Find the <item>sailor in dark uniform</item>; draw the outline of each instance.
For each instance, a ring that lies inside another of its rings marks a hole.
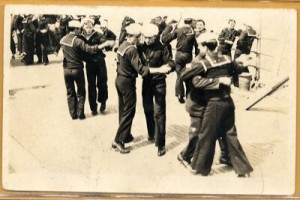
[[[42,63],[46,66],[49,62],[47,49],[49,46],[49,41],[48,28],[48,24],[45,17],[41,15],[38,18],[38,28],[36,34],[36,52],[38,59],[37,63]]]
[[[146,117],[148,136],[149,141],[155,140],[155,143],[158,148],[158,152],[157,155],[160,156],[164,155],[166,151],[165,148],[166,122],[166,74],[155,74],[143,78],[142,92],[144,112]],[[168,64],[175,71],[175,64],[173,60],[172,61],[172,56],[167,46],[163,45],[159,40],[159,29],[157,25],[151,24],[145,24],[142,28],[142,33],[144,37],[144,44],[139,46],[141,60],[143,65],[148,66],[151,68],[158,68],[166,64]]]
[[[204,62],[206,51],[201,51],[192,61],[190,65],[189,65],[181,71],[181,77],[186,83],[187,88],[186,110],[189,114],[190,118],[189,139],[188,143],[182,151],[178,154],[177,159],[186,167],[190,164],[196,147],[200,132],[204,113],[206,105],[206,101],[203,94],[202,90],[218,90],[221,84],[230,84],[231,80],[227,77],[213,78],[207,78],[203,77],[195,83],[193,84],[192,78],[195,76],[208,70],[210,66],[208,64],[207,68],[200,63]],[[219,142],[221,150],[221,155],[218,161],[222,164],[225,164],[231,166],[231,163],[228,154],[228,150],[227,146],[223,140],[219,138]],[[198,36],[197,41],[199,49],[203,49],[202,44],[211,33],[203,32]]]
[[[81,25],[79,21],[74,20],[69,22],[70,33],[63,37],[60,42],[61,46],[63,50],[64,58],[63,57],[64,76],[67,92],[68,105],[70,114],[73,119],[85,119],[84,109],[84,105],[86,96],[85,85],[85,81],[83,67],[83,52],[92,53],[96,53],[107,45],[109,45],[105,42],[100,45],[96,45],[92,46],[88,45],[82,40],[77,37],[81,31]],[[75,90],[75,83],[77,88],[77,93]]]
[[[233,168],[239,177],[243,177],[253,171],[253,170],[237,138],[237,133],[235,125],[235,121],[234,104],[232,99],[230,96],[230,84],[220,84],[218,90],[200,90],[204,100],[205,108],[204,112],[198,140],[191,164],[191,167],[197,175],[197,173],[201,174],[205,176],[210,173],[215,151],[215,145],[218,137],[222,137],[226,143]],[[193,68],[194,72],[200,72],[200,76],[196,76],[191,80],[195,87],[203,77],[208,78],[217,78],[226,77],[231,78],[234,72],[235,71],[244,70],[238,68],[236,64],[232,62],[230,57],[226,55],[221,56],[216,52],[214,52],[218,42],[213,38],[207,38],[207,40],[201,44],[207,51],[205,58],[197,67]],[[183,78],[187,74],[181,73]],[[205,73],[201,72],[204,68]],[[189,72],[189,75],[194,74]]]
[[[245,25],[246,26],[245,30],[242,31],[237,42],[236,51],[235,49],[234,59],[236,59],[242,54],[244,54],[249,55],[251,51],[252,45],[254,41],[257,37],[257,33],[256,32],[252,27],[253,26]]]
[[[90,108],[92,112],[92,115],[97,115],[97,100],[100,104],[101,102],[100,111],[102,114],[106,108],[106,101],[108,98],[107,73],[105,58],[103,51],[99,51],[95,54],[90,54],[86,53],[85,55],[87,79],[88,81],[88,96]],[[87,44],[92,45],[101,44],[107,41],[111,41],[110,47],[112,48],[114,45],[116,36],[109,29],[105,30],[110,33],[105,36],[103,31],[94,27],[94,20],[90,18],[84,18],[81,22],[83,28],[83,32],[80,36]]]
[[[30,65],[34,63],[34,51],[35,47],[34,45],[35,41],[34,41],[36,29],[34,22],[35,19],[33,15],[28,15],[28,16],[24,18],[22,22],[23,24],[24,32],[23,30],[22,49],[22,53],[23,59],[20,61],[26,65]]]
[[[219,53],[219,55],[226,55],[230,57],[231,59],[231,50],[235,40],[237,36],[239,36],[241,32],[241,30],[237,30],[235,29],[236,21],[232,19],[231,18],[228,22],[228,27],[224,28],[219,35],[218,39],[219,43],[218,49],[217,50]]]
[[[55,37],[58,42],[57,43],[54,52],[55,56],[56,54],[57,56],[61,46],[59,42],[68,32],[68,22],[73,19],[72,18],[71,16],[64,15],[58,16],[57,21],[55,25],[56,25],[55,32]]]
[[[180,103],[184,103],[186,101],[184,100],[185,94],[185,90],[183,82],[180,79],[180,72],[186,65],[186,64],[191,62],[193,57],[193,48],[195,45],[195,52],[196,56],[198,54],[198,50],[197,43],[195,37],[195,32],[191,26],[193,20],[190,18],[188,18],[184,20],[184,26],[182,27],[177,29],[176,25],[170,33],[169,30],[170,25],[168,25],[162,34],[161,38],[163,43],[167,44],[171,42],[172,40],[177,39],[176,50],[175,58],[175,62],[177,65],[176,74],[177,72],[177,78],[175,88],[175,92],[178,99]]]
[[[118,95],[119,101],[119,126],[114,140],[112,144],[112,148],[113,148],[121,153],[128,153],[131,151],[125,147],[124,143],[132,141],[133,137],[131,133],[132,122],[135,115],[136,105],[136,79],[139,73],[142,77],[146,77],[153,73],[168,73],[171,69],[168,65],[164,65],[159,68],[150,68],[146,66],[142,65],[138,52],[136,45],[138,45],[141,32],[141,25],[133,23],[126,27],[127,38],[119,47],[117,53],[117,68],[116,87]]]
[[[23,15],[18,14],[14,22],[14,30],[16,30],[17,38],[17,50],[19,55],[21,54],[23,49],[22,47],[23,41],[22,43],[23,37],[23,33],[24,29],[23,24],[22,22],[24,18]]]

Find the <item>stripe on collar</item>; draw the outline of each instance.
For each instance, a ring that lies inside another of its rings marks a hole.
[[[135,45],[130,45],[126,47],[122,52],[118,50],[117,53],[123,57],[127,50],[131,47],[137,48],[136,47]]]
[[[67,36],[65,36],[61,39],[60,44],[62,44],[69,47],[73,47],[74,41],[77,37],[76,35],[74,38],[72,38],[71,44],[63,42],[63,39]]]
[[[215,63],[209,55],[206,55],[207,62],[208,61],[211,65],[213,67],[218,67],[226,64],[230,64],[231,62],[231,61],[227,56],[223,55],[222,58],[226,59],[225,60],[221,62]]]

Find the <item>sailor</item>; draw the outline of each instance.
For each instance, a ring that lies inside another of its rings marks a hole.
[[[142,90],[143,102],[143,106],[147,124],[148,136],[149,141],[155,141],[156,146],[158,147],[158,151],[157,155],[160,156],[164,155],[166,152],[165,146],[166,124],[166,74],[154,74],[143,78]],[[142,27],[142,32],[144,39],[144,43],[139,46],[141,60],[143,65],[148,66],[151,68],[159,68],[166,64],[170,66],[175,71],[175,64],[173,60],[172,61],[172,56],[167,46],[163,45],[160,41],[159,34],[159,29],[157,25],[151,24],[144,24]]]
[[[86,72],[88,83],[88,98],[91,111],[93,115],[97,115],[98,111],[97,110],[97,100],[101,105],[99,111],[102,113],[106,110],[106,102],[108,98],[108,89],[107,82],[108,78],[107,75],[107,71],[105,59],[105,55],[103,51],[99,51],[95,54],[85,53],[84,57],[86,62]],[[86,43],[90,45],[94,45],[101,44],[107,41],[111,42],[108,46],[113,47],[115,43],[115,36],[112,32],[108,30],[111,34],[110,33],[111,37],[105,37],[102,30],[96,27],[97,25],[94,26],[95,21],[91,18],[87,17],[81,20],[83,30],[80,36]]]
[[[219,55],[226,55],[230,57],[231,59],[231,50],[235,40],[237,36],[239,36],[241,32],[241,30],[237,30],[235,29],[236,21],[232,19],[229,19],[228,22],[228,27],[224,28],[219,35],[218,39],[219,43],[218,49],[217,50],[219,53]]]
[[[195,33],[192,27],[192,23],[193,19],[189,18],[184,19],[184,23],[183,27],[179,28],[177,28],[176,23],[171,24],[174,26],[172,31],[168,33],[169,29],[167,26],[161,37],[163,43],[167,44],[171,42],[172,40],[177,39],[176,50],[175,58],[175,62],[177,66],[176,70],[177,76],[175,88],[175,95],[177,96],[178,100],[181,104],[185,102],[184,98],[185,96],[185,90],[183,82],[180,79],[180,72],[186,65],[186,64],[191,62],[193,57],[193,48],[195,45],[195,52],[196,56],[198,54],[198,50],[197,43],[195,37]]]
[[[205,176],[210,173],[215,151],[215,146],[217,138],[221,137],[225,141],[233,168],[238,175],[238,177],[244,177],[254,170],[253,169],[250,164],[242,147],[238,140],[235,122],[234,104],[230,94],[230,82],[225,82],[221,84],[217,90],[200,90],[202,93],[204,99],[205,105],[201,127],[198,135],[199,137],[194,153],[192,161],[190,166],[195,174],[198,173]],[[207,40],[202,43],[203,51],[206,51],[205,59],[196,67],[192,70],[199,72],[199,76],[195,76],[192,78],[192,82],[196,87],[203,77],[208,78],[231,78],[235,70],[236,71],[242,71],[244,67],[239,67],[233,62],[232,62],[230,57],[226,55],[221,56],[216,52],[214,51],[217,46],[217,39],[207,37]],[[187,74],[191,75],[192,73],[181,73],[183,79],[188,78]]]
[[[118,61],[117,68],[116,87],[118,95],[119,103],[119,126],[114,140],[112,144],[112,148],[118,151],[123,154],[131,151],[125,147],[124,143],[132,141],[133,137],[131,131],[133,119],[135,115],[136,105],[136,79],[139,73],[142,77],[146,77],[153,73],[168,73],[171,69],[168,65],[164,65],[159,68],[152,68],[145,66],[141,63],[137,48],[141,34],[141,25],[134,23],[126,27],[126,40],[122,42],[118,49],[117,53],[117,57]]]
[[[86,117],[84,113],[84,105],[86,96],[85,85],[85,81],[83,67],[83,52],[94,54],[109,44],[105,42],[103,44],[91,46],[87,44],[77,36],[81,33],[81,26],[80,22],[76,20],[73,20],[68,23],[69,27],[70,33],[63,37],[60,42],[63,52],[64,57],[63,58],[64,78],[67,91],[67,97],[69,112],[73,120],[77,119],[77,118],[81,119],[85,119]],[[75,89],[76,84],[77,93]]]

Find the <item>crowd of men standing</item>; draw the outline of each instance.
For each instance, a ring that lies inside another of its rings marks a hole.
[[[63,54],[63,66],[69,112],[72,119],[85,119],[84,107],[86,98],[84,68],[84,60],[88,85],[88,99],[92,115],[98,115],[98,106],[97,102],[101,104],[99,111],[104,112],[106,108],[106,102],[108,98],[107,73],[104,50],[115,50],[117,55],[117,75],[115,83],[119,104],[119,126],[112,144],[112,148],[123,154],[131,152],[124,144],[134,141],[134,135],[131,130],[136,108],[136,79],[139,74],[143,78],[142,89],[143,106],[147,125],[148,140],[155,143],[158,149],[157,156],[163,156],[166,152],[165,146],[166,140],[166,82],[167,74],[175,71],[177,76],[175,91],[179,103],[186,103],[186,109],[191,119],[188,145],[179,154],[177,158],[185,167],[189,167],[194,174],[208,175],[211,169],[215,148],[215,142],[219,141],[221,152],[220,163],[232,166],[239,177],[245,177],[253,170],[237,138],[234,116],[234,105],[230,95],[232,80],[236,82],[238,74],[247,71],[246,63],[236,61],[240,55],[250,53],[253,41],[258,36],[251,26],[247,25],[245,30],[235,30],[235,20],[229,19],[228,27],[224,28],[217,38],[215,33],[205,30],[205,21],[186,18],[182,27],[178,27],[178,21],[172,20],[166,24],[167,17],[156,17],[146,24],[135,23],[135,20],[129,17],[125,17],[122,23],[118,44],[116,45],[116,35],[109,29],[100,26],[99,16],[83,16],[76,19],[69,16],[61,16],[55,20],[61,22],[54,41],[59,41],[56,46],[55,54],[62,48]],[[19,14],[14,20],[12,31],[17,29],[18,41],[18,51],[23,53],[23,64],[33,64],[34,47],[39,58],[38,62],[49,63],[47,56],[47,48],[49,35],[45,36],[48,32],[47,20],[46,16],[33,16],[21,19]],[[174,60],[170,44],[173,40],[177,40]],[[233,60],[231,54],[233,44],[239,35]],[[41,46],[41,55],[38,50]]]

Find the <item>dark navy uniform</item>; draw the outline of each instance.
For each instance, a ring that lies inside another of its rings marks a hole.
[[[142,92],[143,100],[143,104],[147,125],[148,135],[149,140],[155,136],[156,145],[159,149],[165,146],[166,124],[166,74],[155,74],[143,78]],[[158,68],[165,64],[167,64],[175,70],[175,64],[173,60],[172,61],[172,56],[167,46],[162,45],[159,41],[159,37],[153,44],[149,45],[144,44],[139,47],[140,55],[142,64],[151,68]]]
[[[85,87],[85,81],[83,67],[83,52],[94,53],[98,52],[97,46],[90,46],[84,43],[84,41],[80,39],[74,34],[69,34],[61,39],[60,43],[62,47],[64,56],[63,60],[64,74],[65,82],[67,91],[68,105],[70,114],[73,119],[76,119],[79,115],[79,118],[83,118],[84,114],[84,106],[86,94]],[[75,88],[74,81],[77,87],[77,94]]]
[[[137,49],[135,46],[126,41],[124,41],[119,47],[117,52],[117,56],[118,62],[117,68],[116,87],[118,95],[119,103],[119,127],[116,134],[115,138],[115,142],[122,143],[129,137],[131,136],[131,132],[132,122],[135,115],[136,107],[136,79],[139,73],[143,77],[148,76],[150,73],[149,68],[142,65]]]
[[[208,175],[211,169],[215,150],[215,144],[218,137],[222,137],[226,142],[233,167],[236,173],[240,175],[248,174],[253,170],[237,138],[237,133],[235,125],[235,121],[234,104],[232,99],[230,96],[230,87],[221,84],[218,90],[202,90],[205,102],[205,110],[203,114],[203,119],[200,132],[199,137],[192,161],[191,166],[197,173],[201,173],[203,175]],[[209,69],[202,76],[207,78],[228,77],[232,77],[235,70],[237,70],[234,64],[228,56],[219,57],[216,52],[207,54],[205,59],[202,63],[203,67]],[[194,77],[192,82],[197,83],[198,77]]]
[[[181,72],[181,79],[185,81],[187,86],[186,111],[189,113],[190,117],[189,139],[187,146],[179,153],[182,159],[188,163],[190,163],[193,156],[194,152],[198,139],[198,135],[199,135],[206,104],[206,100],[204,98],[203,94],[203,90],[215,90],[219,89],[220,84],[218,78],[202,78],[193,83],[192,78],[204,72],[205,72],[206,68],[202,66],[203,59],[202,55],[198,54],[193,60],[191,64],[191,68],[187,69],[185,67]]]
[[[246,29],[247,30],[242,31],[239,37],[234,55],[234,60],[236,59],[243,54],[249,55],[251,51],[252,45],[256,37],[256,32],[254,29],[250,28]],[[238,76],[236,73],[233,77],[234,86],[239,87],[239,81]],[[249,73],[249,69],[247,68],[246,67],[244,72],[245,72]]]
[[[193,48],[195,45],[195,51],[198,51],[198,48],[197,43],[195,37],[195,33],[191,26],[184,26],[175,30],[170,32],[171,27],[172,26],[168,25],[162,34],[161,38],[163,43],[169,44],[168,43],[177,38],[176,50],[175,59],[175,63],[178,65],[176,66],[177,78],[175,88],[175,92],[176,96],[180,97],[184,97],[185,95],[185,91],[183,83],[180,79],[180,72],[186,65],[186,64],[191,62],[193,57]]]
[[[17,15],[17,16],[14,22],[14,30],[16,30],[17,34],[17,38],[18,42],[17,45],[17,49],[19,53],[22,53],[22,48],[23,32],[23,24],[22,22],[24,18],[20,15]]]
[[[250,28],[248,28],[241,33],[237,42],[236,50],[234,55],[234,59],[238,58],[241,54],[250,54],[253,42],[256,37],[256,31],[254,29]]]
[[[105,55],[103,51],[99,51],[95,54],[85,54],[86,68],[88,84],[88,92],[89,102],[90,108],[92,112],[97,112],[97,104],[96,99],[100,103],[105,103],[108,98],[107,73],[107,69],[105,59]],[[101,44],[107,40],[115,40],[116,38],[114,33],[107,29],[106,37],[102,34],[95,31],[89,36],[85,36],[83,33],[79,36],[89,45],[94,45]],[[97,93],[96,86],[98,90]]]
[[[68,32],[68,23],[71,19],[72,18],[68,16],[64,17],[60,16],[57,20],[58,27],[55,30],[55,37],[57,41],[58,41],[56,46],[55,48],[55,52],[58,53],[60,49],[61,45],[60,47],[60,42],[59,42]]]
[[[13,38],[13,32],[15,31],[14,28],[14,24],[17,18],[16,14],[15,16],[14,14],[12,17],[11,15],[11,19],[10,34],[10,48],[12,55],[13,60],[14,58],[15,53],[16,55],[16,47],[15,42]]]
[[[238,31],[234,29],[224,28],[219,35],[218,39],[219,43],[218,49],[217,50],[220,54],[230,56],[231,58],[231,49],[233,45],[233,42],[234,42],[236,37],[240,35],[241,31]],[[227,43],[226,40],[231,41],[232,43],[232,44]]]
[[[22,60],[21,61],[26,65],[28,65],[33,64],[34,60],[34,51],[35,47],[34,44],[34,40],[35,36],[36,28],[32,20],[32,18],[31,16],[27,16],[29,17],[23,19],[22,24],[23,22],[23,27],[24,29],[22,43],[22,52],[26,54]]]
[[[44,63],[44,65],[49,64],[48,55],[47,49],[49,45],[48,24],[45,17],[42,18],[42,19],[38,20],[38,27],[36,35],[36,52],[38,59],[38,63]]]

